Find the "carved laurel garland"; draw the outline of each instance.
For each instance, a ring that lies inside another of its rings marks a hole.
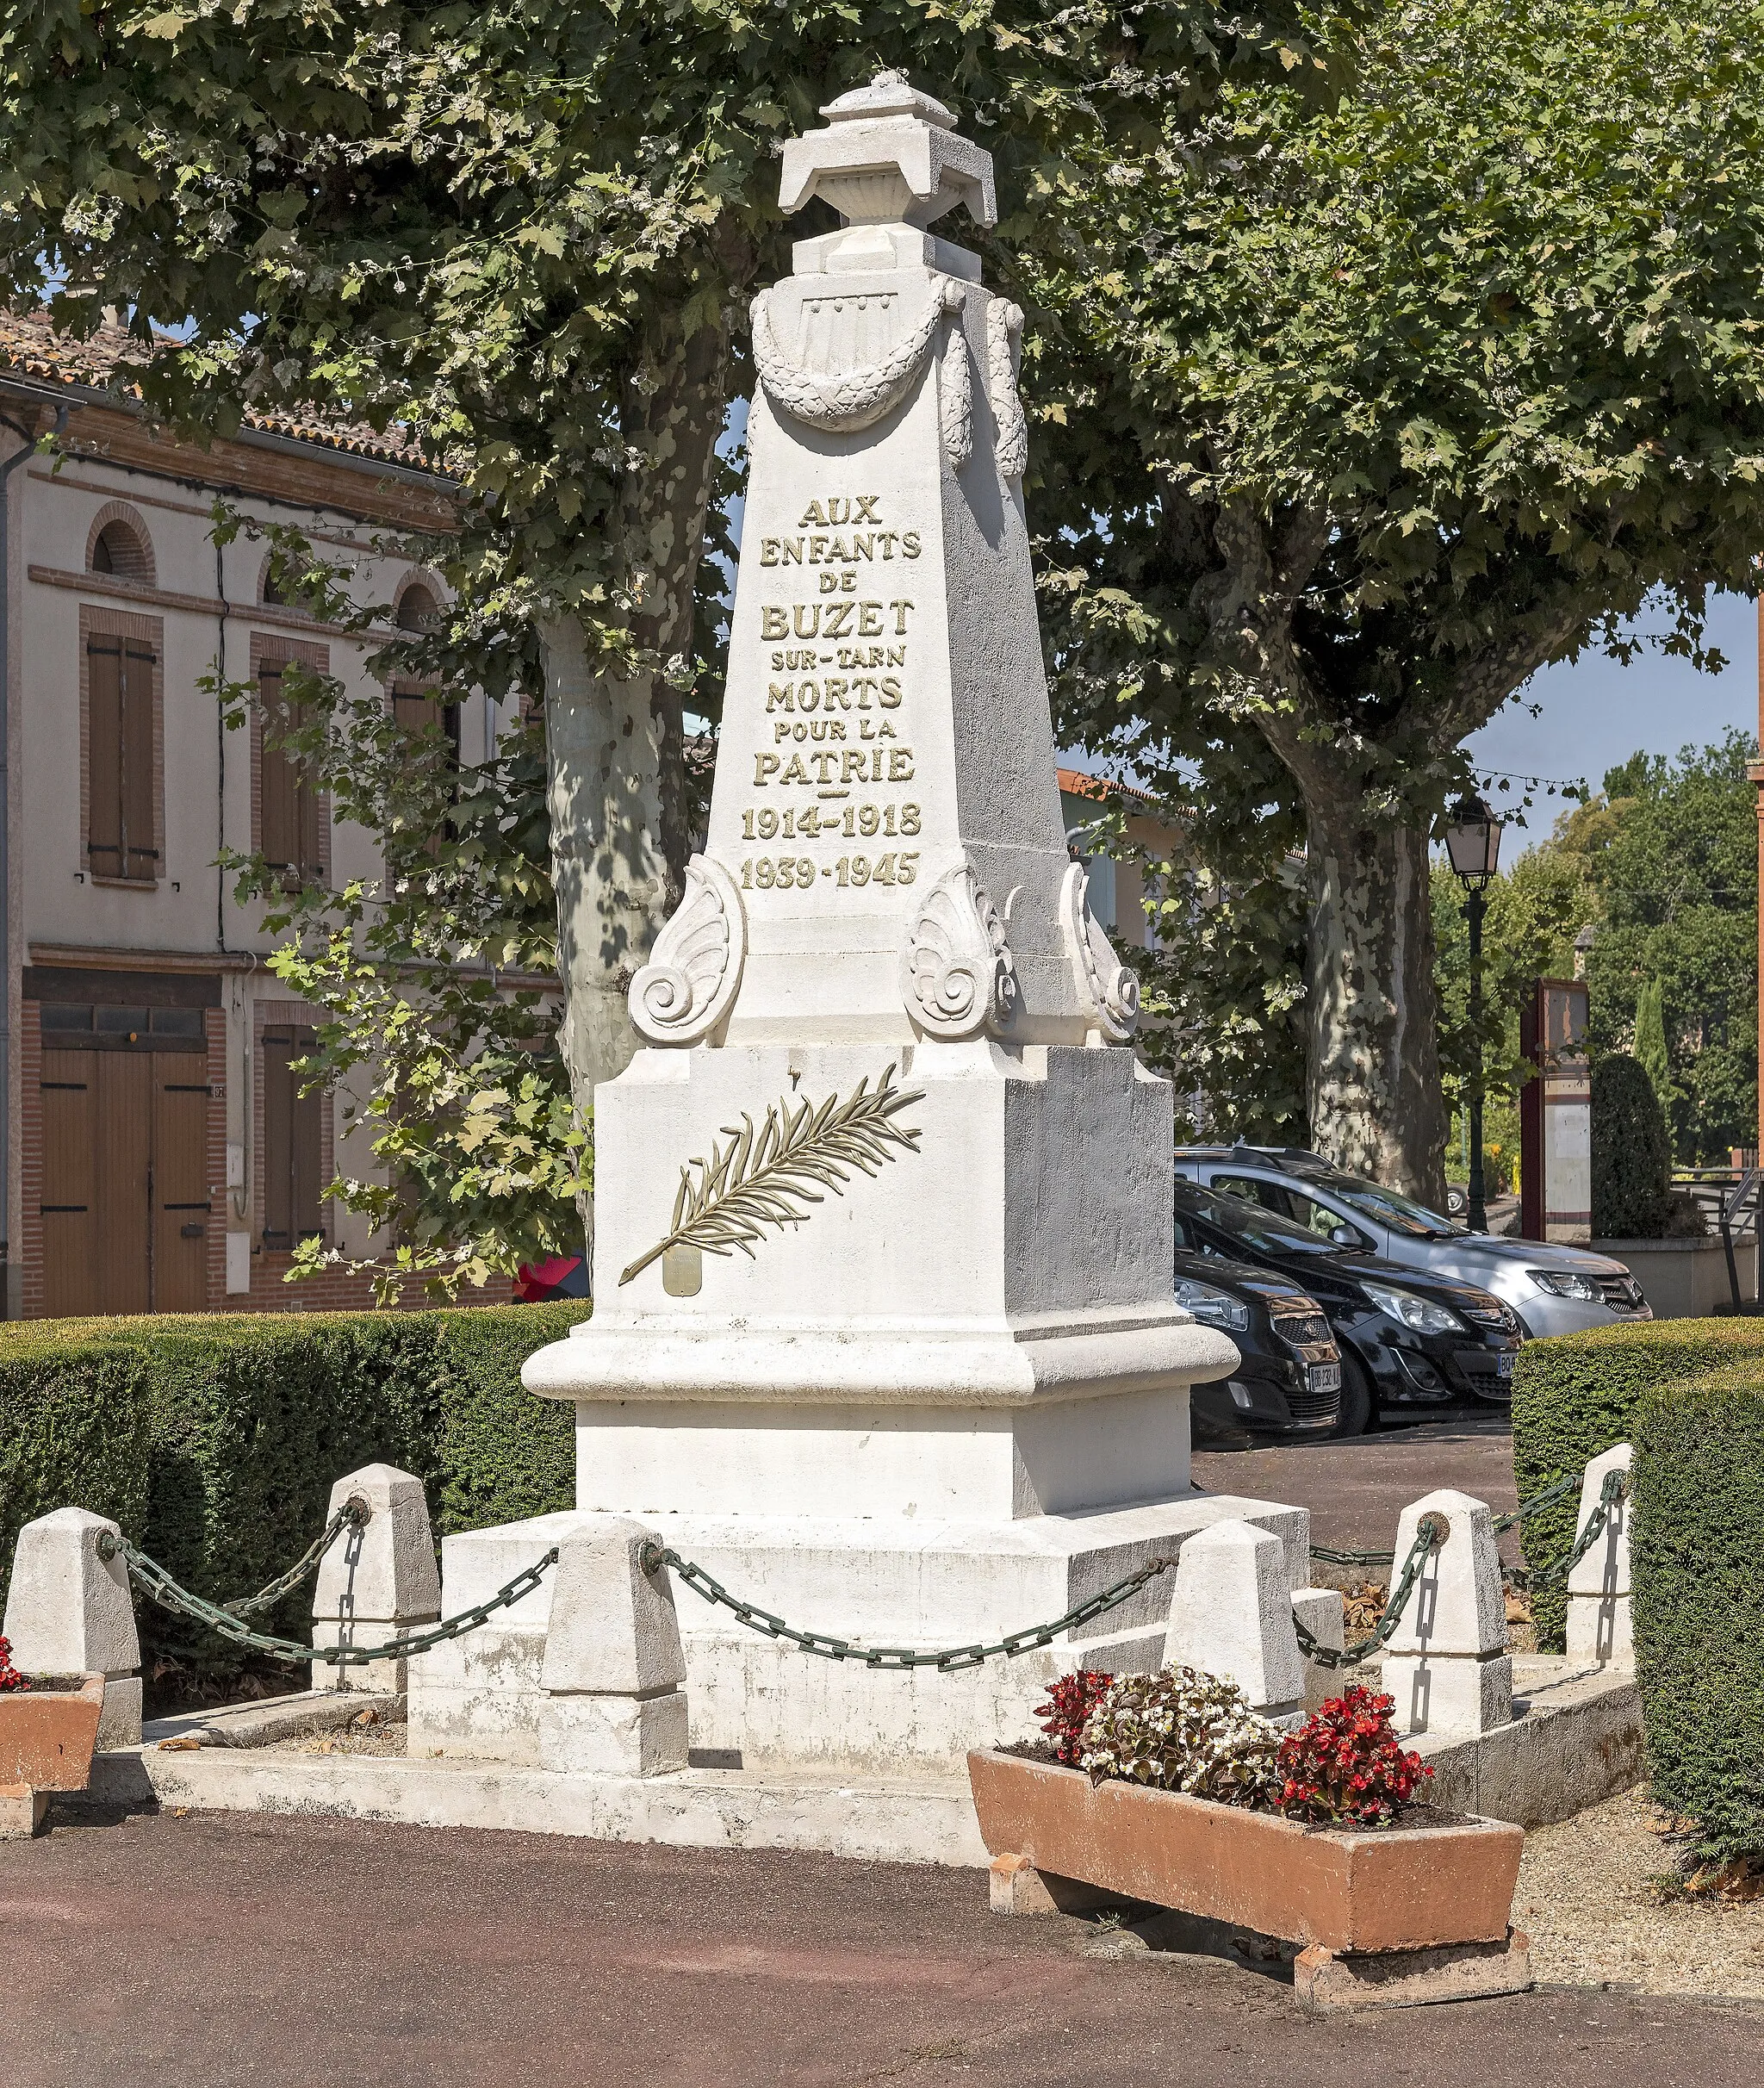
[[[765,392],[773,405],[793,418],[829,432],[855,432],[877,422],[904,397],[924,368],[947,314],[960,310],[966,298],[962,285],[946,278],[935,288],[919,320],[884,359],[848,370],[828,374],[812,370],[790,358],[779,339],[769,302],[771,292],[762,292],[752,301],[751,314],[755,362]]]
[[[939,402],[940,433],[945,454],[953,469],[960,471],[970,460],[973,444],[972,382],[966,332],[962,316],[965,295],[960,285],[952,282],[945,284],[945,301],[953,318],[944,339],[939,364]]]
[[[1108,1042],[1127,1042],[1136,1025],[1140,1004],[1138,978],[1122,964],[1088,902],[1088,875],[1079,863],[1071,863],[1066,871],[1061,891],[1060,923],[1082,997],[1088,1001],[1098,1028]]]
[[[939,1039],[955,1041],[1006,1028],[1016,1013],[1019,990],[1003,922],[977,877],[971,863],[965,861],[938,878],[928,889],[910,924],[900,965],[901,991],[908,1012],[920,1028]]]
[[[1025,317],[1021,308],[1009,301],[994,297],[989,302],[987,312],[988,395],[997,430],[997,461],[1000,475],[1007,480],[1022,476],[1027,466],[1028,430],[1017,385],[1017,349]]]
[[[738,989],[745,951],[745,918],[738,889],[726,870],[716,860],[695,854],[687,867],[686,892],[680,904],[657,936],[649,961],[637,973],[629,990],[629,1009],[634,1026],[652,1042],[687,1045],[705,1035],[725,1014]]]

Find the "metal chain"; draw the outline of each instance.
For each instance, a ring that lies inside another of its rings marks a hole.
[[[1493,1518],[1493,1528],[1496,1533],[1505,1532],[1579,1487],[1581,1482],[1578,1474],[1561,1479],[1512,1511]],[[1388,1564],[1394,1563],[1394,1550],[1359,1550],[1335,1549],[1313,1544],[1310,1549],[1313,1559],[1340,1566]]]
[[[1012,1657],[1024,1650],[1048,1645],[1060,1634],[1121,1606],[1146,1584],[1176,1565],[1175,1557],[1158,1557],[1050,1622],[1025,1628],[993,1641],[936,1650],[866,1645],[829,1634],[797,1629],[775,1614],[735,1596],[705,1569],[669,1548],[653,1542],[645,1546],[640,1557],[646,1574],[668,1566],[707,1603],[728,1607],[747,1626],[769,1637],[782,1639],[817,1657],[841,1662],[850,1660],[887,1673],[924,1667],[950,1672],[974,1667],[994,1656]]]
[[[300,1560],[274,1582],[252,1595],[227,1602],[221,1606],[235,1616],[244,1618],[266,1613],[310,1575],[332,1542],[345,1529],[364,1528],[372,1515],[368,1503],[358,1496],[351,1496]]]
[[[1382,1620],[1372,1637],[1357,1646],[1337,1649],[1323,1644],[1295,1616],[1295,1628],[1301,1654],[1320,1666],[1332,1669],[1357,1664],[1384,1644],[1394,1635],[1425,1559],[1445,1533],[1431,1515],[1422,1517],[1402,1573],[1386,1605]]]
[[[1527,1586],[1531,1589],[1550,1586],[1566,1578],[1603,1534],[1612,1513],[1627,1492],[1627,1475],[1619,1469],[1606,1473],[1599,1500],[1573,1547],[1564,1557],[1528,1575]]]
[[[239,1645],[276,1659],[339,1666],[363,1665],[376,1660],[409,1658],[475,1628],[536,1588],[559,1556],[556,1547],[516,1575],[486,1601],[444,1621],[381,1645],[320,1647],[252,1631],[233,1609],[214,1604],[180,1587],[163,1568],[124,1539],[119,1547],[130,1575],[148,1596],[161,1606],[200,1622]],[[109,1555],[115,1556],[116,1540]]]

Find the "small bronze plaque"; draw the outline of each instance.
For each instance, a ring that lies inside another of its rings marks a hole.
[[[702,1289],[703,1254],[699,1246],[686,1242],[669,1246],[662,1256],[663,1287],[666,1295],[680,1297],[697,1296]]]

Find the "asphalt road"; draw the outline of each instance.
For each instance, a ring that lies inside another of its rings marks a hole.
[[[1311,1507],[1313,1542],[1340,1549],[1391,1548],[1394,1543],[1399,1513],[1406,1505],[1441,1487],[1452,1487],[1488,1502],[1498,1513],[1518,1506],[1512,1475],[1511,1429],[1505,1417],[1490,1414],[1384,1430],[1346,1440],[1241,1451],[1196,1451],[1192,1461],[1194,1482],[1210,1492],[1230,1493]],[[1519,1558],[1517,1532],[1502,1538],[1503,1556]]]
[[[1297,2014],[1288,1985],[1219,1961],[1179,1956],[1103,1962],[1081,1955],[1085,1927],[1064,1918],[1007,1922],[987,1913],[983,1874],[765,1851],[705,1852],[326,1820],[212,1815],[59,1827],[34,1843],[0,1843],[0,2079],[20,2088],[477,2088],[662,2083],[679,2088],[758,2088],[764,2084],[1037,2088],[1289,2088],[1360,2079],[1432,2088],[1693,2088],[1754,2077],[1764,2010],[1588,1990],[1311,2022]]]

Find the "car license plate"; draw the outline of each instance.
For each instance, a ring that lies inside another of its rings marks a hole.
[[[1339,1390],[1341,1383],[1341,1370],[1339,1364],[1319,1364],[1307,1366],[1307,1389],[1313,1394],[1322,1394]]]
[[[1514,1374],[1515,1352],[1508,1351],[1500,1352],[1496,1358],[1497,1376],[1503,1379],[1511,1379]]]

